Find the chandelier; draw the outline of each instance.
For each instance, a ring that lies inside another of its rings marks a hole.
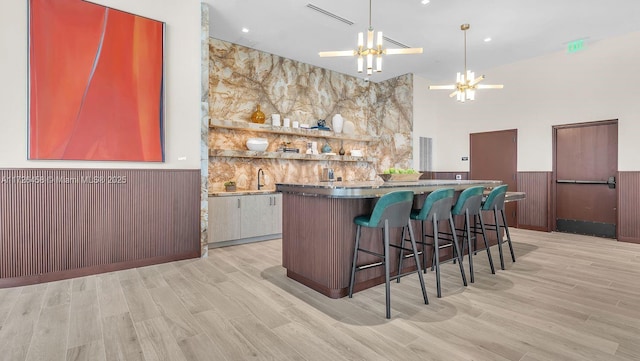
[[[470,24],[462,24],[460,28],[464,33],[464,73],[457,72],[456,84],[452,85],[433,85],[429,86],[429,90],[455,90],[448,96],[452,97],[456,96],[457,100],[464,103],[467,100],[475,100],[475,89],[502,89],[504,85],[494,85],[478,84],[486,77],[482,74],[476,78],[474,72],[467,70],[466,31],[470,28]]]
[[[363,31],[358,33],[357,46],[357,50],[319,52],[320,57],[355,56],[357,56],[357,68],[359,73],[364,72],[364,63],[366,58],[366,74],[371,76],[374,70],[373,66],[374,60],[376,56],[376,63],[375,72],[382,72],[382,55],[403,54],[419,54],[423,52],[422,48],[385,49],[383,49],[383,38],[382,31],[378,31],[376,39],[376,44],[374,47],[374,30],[371,24],[371,0],[369,2],[369,27],[367,32],[366,47],[365,47]]]

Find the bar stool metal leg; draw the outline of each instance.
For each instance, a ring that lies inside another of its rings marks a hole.
[[[503,252],[502,245],[503,247],[503,242],[502,237],[500,233],[500,228],[499,217],[498,215],[500,211],[495,206],[494,213],[494,217],[496,233],[497,238],[498,242],[499,255],[501,268],[503,270],[505,270],[505,266]]]
[[[420,281],[423,297],[425,304],[429,303],[426,291],[426,287],[424,285],[424,279],[422,273],[422,267],[420,263],[419,250],[418,252],[417,243],[411,222],[409,219],[406,227],[403,228],[402,233],[402,238],[403,244],[406,240],[405,235],[405,230],[408,230],[411,244],[412,256],[416,265],[417,269],[418,276]],[[399,259],[398,266],[398,275],[401,275],[402,265],[404,258],[404,247],[399,247],[400,249]],[[400,283],[400,277],[397,278],[397,283]]]
[[[483,218],[482,213],[483,212],[479,212],[478,216],[480,221],[481,229],[482,234],[486,252],[487,252],[488,258],[489,263],[492,275],[493,274],[495,274],[495,269],[490,251],[488,240],[486,236],[486,229]],[[474,253],[476,248],[474,246]]]
[[[357,224],[356,233],[356,237],[354,253],[352,266],[349,287],[349,295],[348,293],[349,298],[352,298],[353,293],[353,289],[355,281],[355,275],[357,264],[359,246],[361,234],[361,226]]]
[[[500,267],[503,271],[504,269],[504,255],[502,251],[502,235],[500,235],[500,222],[498,217],[498,213],[501,212],[498,208],[499,207],[495,206],[493,212],[493,219],[496,224],[496,236],[498,239],[498,252],[500,255]]]
[[[390,262],[389,231],[389,226],[388,221],[389,220],[385,219],[383,228],[384,236],[384,258],[385,280],[386,319],[390,319]]]
[[[372,267],[383,266],[384,270],[385,296],[385,312],[386,318],[390,318],[391,314],[390,299],[390,282],[393,277],[397,279],[414,272],[418,273],[422,292],[425,303],[428,303],[417,247],[410,221],[414,194],[412,191],[396,191],[383,195],[376,203],[371,213],[367,215],[361,215],[354,218],[354,222],[357,226],[353,260],[350,278],[349,291],[349,297],[352,297],[355,283],[355,273],[361,270],[368,269]],[[415,260],[417,269],[411,272],[401,273],[403,266],[399,265],[398,274],[391,277],[391,247],[400,249],[400,263],[404,257],[404,251],[411,252]],[[380,229],[382,248],[382,252],[378,251],[376,246],[372,249],[361,248],[362,227]],[[358,265],[358,252],[364,252],[379,259],[380,261]],[[401,229],[401,235],[400,244],[392,243],[390,239],[390,228],[396,228]],[[405,236],[408,230],[412,248],[404,248]]]
[[[467,241],[468,249],[468,255],[470,274],[470,283],[474,283],[474,270],[472,252],[472,247],[470,233],[470,221],[468,208],[465,212],[465,223],[463,236],[465,236]],[[462,256],[461,258],[463,258],[463,253]],[[463,240],[464,243],[464,237]],[[463,247],[464,250],[464,244]]]
[[[421,239],[420,237],[422,247],[423,257],[423,264],[424,272],[426,275],[427,269],[427,246],[425,242],[426,233],[425,222],[423,219],[421,222]],[[432,258],[432,272],[433,270],[433,256]]]
[[[424,282],[423,274],[422,274],[419,260],[417,244],[416,242],[414,233],[411,225],[411,221],[408,221],[408,227],[412,248],[415,262],[418,269],[417,270],[418,275],[421,286],[423,297],[425,304],[429,304],[429,303]]]
[[[434,245],[433,249],[434,255],[434,261],[432,267],[435,265],[436,279],[437,293],[437,297],[441,299],[441,284],[440,273],[439,250],[439,240],[438,234],[437,221],[434,216],[433,221],[434,233],[433,231],[434,239]]]
[[[454,249],[455,252],[454,257],[457,257],[460,270],[464,286],[468,286],[467,281],[462,263],[462,256],[456,234],[455,227],[452,215],[449,215],[449,224],[450,224],[453,241]]]
[[[514,262],[516,262],[515,255],[508,227],[506,220],[506,215],[505,217],[504,209],[502,209],[501,212],[502,217],[505,231],[507,238],[507,240],[509,247],[513,263]]]

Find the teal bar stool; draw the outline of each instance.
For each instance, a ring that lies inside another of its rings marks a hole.
[[[354,218],[354,223],[357,225],[355,243],[349,288],[349,297],[352,298],[355,280],[355,272],[377,266],[384,266],[385,272],[386,314],[386,318],[390,319],[390,279],[393,278],[397,279],[413,272],[403,274],[398,273],[395,277],[390,277],[390,247],[393,247],[402,249],[402,242],[400,245],[390,244],[389,233],[389,228],[402,228],[402,239],[404,239],[406,230],[408,230],[415,261],[417,266],[417,271],[425,304],[429,304],[420,265],[414,234],[409,217],[413,203],[413,197],[414,195],[412,191],[396,191],[384,195],[379,199],[370,215],[362,215]],[[362,231],[362,227],[371,228],[381,228],[383,235],[383,254],[366,249],[360,248],[360,243]],[[358,265],[358,255],[360,251],[381,258],[382,262]]]
[[[482,210],[493,212],[495,224],[486,223],[486,229],[491,231],[495,229],[498,241],[501,269],[505,269],[503,250],[503,239],[500,231],[500,227],[504,228],[507,239],[507,242],[510,250],[512,261],[516,262],[515,255],[505,215],[504,204],[508,185],[502,185],[492,189],[492,190],[487,197],[482,206]],[[502,221],[502,226],[499,221],[500,217]]]
[[[479,186],[468,188],[461,192],[456,203],[451,212],[453,216],[464,216],[464,228],[456,231],[462,231],[463,243],[463,251],[465,245],[468,246],[468,254],[470,278],[470,282],[474,284],[474,268],[472,255],[481,250],[475,250],[476,242],[475,221],[477,216],[480,220],[481,228],[481,233],[486,247],[482,250],[486,250],[492,275],[496,274],[486,236],[486,232],[481,210],[484,188],[485,187]],[[471,223],[471,216],[474,220],[474,224]],[[473,238],[473,246],[471,242]]]
[[[462,258],[456,234],[451,211],[453,202],[454,192],[454,188],[440,188],[428,194],[421,209],[419,210],[412,210],[410,218],[421,222],[422,232],[423,237],[419,243],[423,245],[423,263],[425,267],[424,271],[426,272],[426,246],[433,248],[432,261],[432,269],[435,268],[436,275],[437,297],[441,298],[441,289],[440,264],[446,262],[458,259],[460,271],[464,286],[468,286],[463,266],[461,262]],[[452,260],[440,261],[439,249],[453,246],[454,251]],[[448,221],[450,231],[451,239],[441,238],[439,234],[450,234],[439,231],[439,223],[443,221]],[[431,222],[433,226],[433,234],[426,234],[425,226],[426,222]],[[402,249],[400,255],[399,267],[402,267],[402,260],[410,255],[405,256]],[[427,242],[425,238],[433,238],[433,243]]]

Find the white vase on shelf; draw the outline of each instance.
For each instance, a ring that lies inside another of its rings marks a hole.
[[[344,123],[344,119],[342,118],[341,114],[338,113],[333,116],[332,121],[333,131],[336,133],[340,133],[342,132]]]

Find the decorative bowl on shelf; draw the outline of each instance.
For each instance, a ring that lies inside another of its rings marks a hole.
[[[383,174],[377,174],[386,182],[403,182],[418,181],[422,174],[423,173],[410,173],[412,174],[403,173],[385,174],[387,173]]]
[[[252,151],[264,151],[267,149],[268,145],[268,140],[265,138],[249,138],[246,143],[247,148]]]

